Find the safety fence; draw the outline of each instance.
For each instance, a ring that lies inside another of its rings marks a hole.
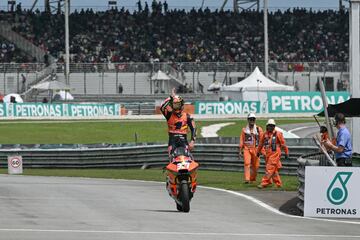
[[[24,168],[124,168],[159,168],[164,166],[168,162],[167,145],[163,144],[147,145],[130,146],[108,145],[105,144],[101,145],[21,145],[2,145],[0,152],[0,167],[7,167],[7,156],[14,155],[22,155]],[[193,153],[195,160],[200,163],[201,169],[212,170],[243,171],[243,161],[238,159],[238,144],[198,143]],[[306,153],[317,149],[313,146],[289,145],[290,153],[290,159],[282,162],[283,166],[281,173],[285,175],[296,175],[298,166],[296,159]],[[265,169],[265,165],[262,158],[259,172],[264,173]],[[228,142],[233,142],[237,138],[222,140]],[[203,140],[210,141],[208,138]]]
[[[167,72],[169,66],[178,71],[193,72],[252,72],[257,65],[263,72],[265,67],[263,62],[151,62],[147,62],[129,63],[126,62],[122,63],[70,63],[70,72],[148,72],[160,70]],[[300,72],[349,72],[349,64],[345,62],[280,62],[282,63],[274,62],[270,62],[269,65],[270,71],[275,72],[291,72],[295,71]],[[59,63],[57,69],[57,73],[62,73],[64,68],[63,64]]]
[[[158,79],[150,80],[158,70],[164,71],[172,80],[166,83],[172,82],[170,87],[176,87],[183,92],[189,92],[204,93],[214,81],[230,85],[236,83],[249,75],[258,66],[263,73],[265,69],[264,63],[257,62],[152,62],[110,63],[71,63],[69,67],[70,72],[69,83],[72,89],[72,93],[85,95],[90,94],[150,94],[167,92],[166,85],[161,85],[165,82]],[[328,77],[329,86],[325,84],[328,91],[340,91],[348,89],[348,79],[349,65],[345,62],[291,62],[277,63],[269,63],[269,77],[281,84],[297,85],[299,91],[316,91],[317,80],[322,77]],[[0,63],[0,92],[5,93],[22,93],[28,90],[34,84],[44,79],[57,78],[57,80],[65,82],[65,63],[55,63],[50,65],[29,63]],[[340,78],[339,87],[336,83]]]
[[[150,63],[152,62],[124,62],[114,63],[108,62],[110,63],[70,63],[70,73],[97,72],[139,72],[150,72],[159,70],[166,71],[168,70],[169,66],[176,70],[188,72],[198,71],[203,72],[252,72],[257,65],[263,72],[265,67],[263,62],[156,62]],[[280,62],[269,62],[270,71],[277,72],[325,72],[349,72],[349,64],[346,62]],[[16,73],[17,72],[37,72],[42,70],[46,65],[42,63],[0,63],[0,72]],[[55,68],[57,73],[64,73],[65,64],[59,62]]]

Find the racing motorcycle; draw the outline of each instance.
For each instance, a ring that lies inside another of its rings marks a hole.
[[[165,167],[167,176],[166,185],[167,190],[170,196],[175,200],[177,209],[179,211],[186,212],[190,212],[190,202],[196,189],[197,183],[197,171],[199,164],[193,160],[193,158],[191,154],[186,147],[178,147],[173,151],[171,162]]]

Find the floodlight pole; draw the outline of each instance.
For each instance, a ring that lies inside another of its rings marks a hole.
[[[323,80],[318,81],[320,82],[319,83],[322,99],[325,116],[326,122],[326,126],[328,130],[330,140],[331,139],[333,139],[334,135],[334,130],[331,124],[330,118],[329,117],[327,107],[328,109],[328,104],[326,96],[325,88],[323,82],[324,79],[325,82],[325,73],[324,71],[324,75]]]
[[[264,0],[264,49],[265,53],[264,54],[265,72],[265,76],[268,77],[268,42],[268,0]]]
[[[351,98],[360,98],[360,64],[360,30],[360,0],[350,0],[350,17],[349,21],[350,37],[350,50],[349,48],[350,56],[350,86],[350,90]],[[354,117],[351,122],[352,136],[353,152],[360,153],[360,117]]]
[[[68,86],[69,84],[69,77],[70,71],[69,67],[70,63],[69,43],[69,0],[64,0],[64,4],[65,10],[64,8],[65,22],[65,81]]]
[[[359,87],[360,67],[360,30],[360,0],[351,0],[350,3],[350,60],[350,81],[351,87],[350,89],[352,98],[360,98],[360,85]]]

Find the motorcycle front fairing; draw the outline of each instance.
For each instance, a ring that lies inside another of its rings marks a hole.
[[[193,160],[189,156],[185,156],[181,155],[174,158],[173,157],[173,161],[166,166],[167,174],[167,188],[170,195],[175,199],[177,199],[179,193],[178,189],[178,185],[182,180],[186,180],[189,184],[190,189],[191,193],[195,192],[197,184],[197,173],[196,171],[199,166],[199,164]]]

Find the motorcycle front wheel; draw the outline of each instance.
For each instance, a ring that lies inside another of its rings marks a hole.
[[[182,212],[182,206],[176,202],[176,207],[178,211]]]
[[[185,181],[185,180],[181,182],[180,196],[180,200],[182,204],[182,211],[184,212],[188,212],[190,211],[190,207],[189,188],[187,181]]]

